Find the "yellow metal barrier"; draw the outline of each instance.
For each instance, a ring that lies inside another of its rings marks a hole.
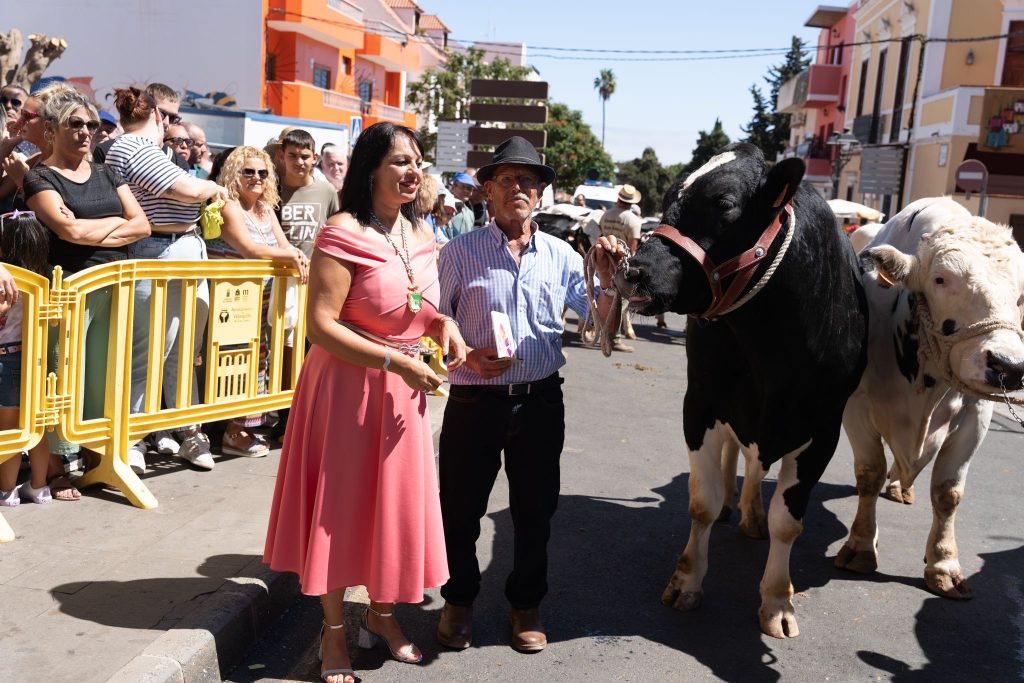
[[[128,447],[154,431],[254,414],[289,406],[304,355],[305,317],[298,314],[294,335],[295,345],[285,361],[285,309],[287,281],[298,288],[298,311],[305,311],[306,287],[298,284],[297,272],[288,265],[264,261],[232,260],[179,261],[131,260],[98,265],[64,279],[60,268],[55,269],[51,286],[39,275],[9,266],[26,300],[24,307],[23,368],[20,429],[0,432],[0,463],[37,443],[46,427],[56,428],[65,439],[99,453],[99,463],[78,480],[81,487],[105,483],[123,492],[133,506],[155,508],[158,501],[127,464]],[[105,394],[102,418],[82,418],[85,315],[86,296],[110,287],[111,307]],[[147,379],[142,412],[132,413],[130,403],[135,284],[142,279],[151,281]],[[180,325],[177,338],[179,365],[175,386],[176,408],[160,409],[168,288],[181,287]],[[206,388],[198,404],[192,405],[194,343],[203,332],[186,321],[195,321],[200,284],[205,280],[210,290],[210,321],[203,355],[206,369]],[[267,394],[257,395],[264,277],[279,280],[267,316],[270,327]],[[59,366],[44,379],[48,323],[59,323]],[[0,516],[0,542],[14,536]]]
[[[51,409],[46,400],[47,390],[50,384],[46,379],[46,358],[48,321],[60,319],[60,309],[51,304],[49,283],[44,277],[29,271],[12,266],[6,266],[16,281],[22,300],[22,382],[20,392],[20,411],[18,429],[0,431],[0,464],[13,457],[20,457],[20,453],[33,447],[43,438],[46,427],[59,424],[59,410]],[[0,514],[0,543],[14,540],[14,532]]]

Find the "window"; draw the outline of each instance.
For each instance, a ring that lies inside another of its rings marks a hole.
[[[894,100],[889,142],[898,142],[902,123],[906,84],[912,38],[907,37],[902,40],[901,45],[896,77],[897,77]]]
[[[373,83],[369,81],[363,81],[358,84],[358,94],[361,100],[365,102],[370,102],[372,98]]]
[[[1017,87],[1024,86],[1024,21],[1011,21],[1007,32],[1011,35],[1007,38],[1003,71],[1001,85],[1005,87]]]
[[[829,64],[834,65],[842,65],[843,51],[845,47],[845,43],[841,42],[836,45],[832,46],[830,50],[829,60]]]
[[[328,89],[332,88],[331,70],[321,65],[314,65],[313,72],[313,84],[319,88]]]
[[[864,100],[866,89],[866,85],[868,74],[868,68],[869,60],[865,59],[862,63],[858,91],[858,96],[856,108],[856,116],[858,117],[863,116]]]
[[[265,79],[269,81],[277,81],[277,55],[273,54],[267,54],[265,65]]]
[[[871,125],[868,143],[876,143],[880,140],[880,123],[881,101],[883,91],[884,79],[886,65],[887,49],[882,49],[879,53],[879,57],[876,78]],[[888,211],[884,212],[889,215]]]
[[[342,70],[344,75],[352,75],[352,59],[348,57],[342,57]]]

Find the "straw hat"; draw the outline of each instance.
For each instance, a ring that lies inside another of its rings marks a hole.
[[[625,184],[620,189],[617,196],[618,201],[628,204],[637,204],[641,199],[641,193],[633,186],[629,184]]]

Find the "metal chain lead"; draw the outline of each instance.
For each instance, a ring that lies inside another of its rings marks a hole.
[[[1015,410],[1009,399],[1003,380],[1004,374],[1000,373],[999,377],[998,377],[1003,400],[1006,405],[1011,416],[1016,421],[1024,428],[1024,420]]]

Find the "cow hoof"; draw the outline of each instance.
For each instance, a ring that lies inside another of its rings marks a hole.
[[[769,636],[780,639],[798,637],[799,629],[792,607],[774,612],[763,607],[759,608],[759,617],[760,627],[763,633]]]
[[[887,487],[883,496],[895,502],[909,505],[913,504],[915,498],[915,494],[913,489],[913,485],[905,489],[901,487],[899,483],[890,483]]]
[[[769,538],[769,532],[766,518],[754,519],[756,520],[742,519],[739,524],[739,530],[745,536],[752,539],[765,539]]]
[[[878,567],[877,558],[877,554],[872,551],[857,551],[844,544],[837,554],[834,561],[834,565],[838,568],[844,569],[858,573],[870,573],[876,571]]]
[[[723,505],[723,506],[717,518],[716,522],[727,522],[731,517],[733,509],[728,505]]]
[[[926,585],[929,591],[943,597],[956,600],[964,600],[971,599],[972,595],[971,589],[963,575],[958,573],[954,575],[943,573],[932,573],[926,570],[925,575]]]
[[[690,611],[695,609],[700,606],[703,596],[703,591],[680,591],[671,605],[673,608],[681,611]]]

